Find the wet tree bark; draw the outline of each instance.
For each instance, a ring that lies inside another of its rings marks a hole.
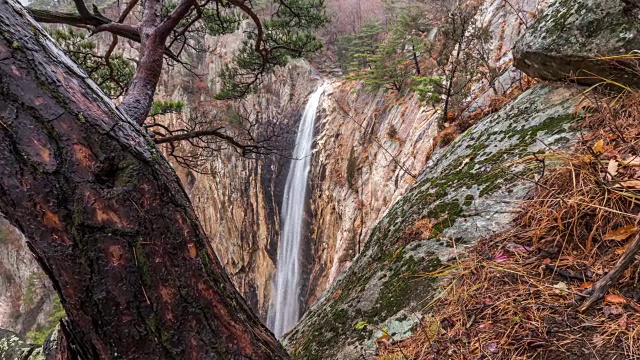
[[[197,220],[189,200],[172,168],[137,124],[127,118],[61,53],[21,6],[11,0],[0,0],[0,212],[27,236],[30,249],[54,284],[67,314],[61,325],[57,348],[48,359],[283,359],[288,357],[284,349],[251,311],[234,287],[213,252]]]

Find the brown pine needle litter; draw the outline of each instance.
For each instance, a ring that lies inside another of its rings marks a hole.
[[[586,118],[580,125],[583,135],[573,154],[552,152],[540,157],[551,164],[538,181],[534,191],[524,203],[514,229],[495,238],[482,240],[466,256],[444,266],[440,274],[444,279],[440,295],[425,308],[428,314],[410,339],[379,348],[379,359],[620,359],[640,359],[640,261],[634,261],[600,301],[583,313],[577,310],[586,300],[585,292],[612,269],[640,228],[640,94],[625,90],[625,94],[606,99],[591,99]]]

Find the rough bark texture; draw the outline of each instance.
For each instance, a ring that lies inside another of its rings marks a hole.
[[[56,358],[107,359],[270,359],[287,358],[286,352],[248,308],[220,265],[196,219],[189,200],[175,173],[150,140],[137,125],[128,119],[62,54],[22,7],[11,0],[0,0],[0,211],[27,236],[30,249],[52,281],[68,314],[62,325],[67,353]]]
[[[162,73],[163,59],[163,51],[165,47],[166,35],[159,32],[158,27],[161,22],[162,5],[160,1],[155,0],[145,2],[142,21],[139,27],[141,38],[140,55],[135,73],[124,96],[120,109],[132,119],[139,124],[144,123],[152,104],[157,84]]]

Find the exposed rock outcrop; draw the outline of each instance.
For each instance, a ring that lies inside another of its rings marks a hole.
[[[622,59],[613,60],[602,58],[629,54],[640,49],[640,10],[626,4],[620,0],[556,0],[525,33],[517,43],[514,50],[515,65],[530,76],[550,80],[561,80],[574,79],[579,83],[592,85],[600,83],[605,79],[636,87],[640,85],[640,75],[636,72],[628,70],[629,63]]]
[[[531,181],[538,169],[534,163],[521,160],[550,146],[557,149],[567,148],[576,136],[570,125],[575,123],[581,98],[578,91],[562,87],[538,86],[528,91],[497,113],[487,117],[470,129],[445,149],[434,155],[408,193],[395,204],[373,230],[362,252],[345,272],[322,296],[284,340],[295,359],[355,359],[375,348],[375,339],[383,335],[377,329],[386,329],[396,340],[404,338],[418,322],[426,304],[435,294],[436,279],[427,274],[460,250],[481,238],[506,230],[519,208],[518,201],[524,198],[533,185]],[[371,325],[363,329],[354,329],[358,321]]]
[[[51,286],[27,247],[25,240],[21,233],[0,216],[0,328],[11,329],[23,336],[32,331],[32,335],[38,336],[54,328],[58,319],[54,318],[54,304],[59,304]]]
[[[362,249],[374,224],[378,222],[390,205],[399,198],[414,181],[415,177],[426,163],[436,131],[435,110],[423,108],[417,96],[399,98],[381,91],[374,93],[353,89],[353,83],[332,82],[325,94],[319,121],[310,179],[311,190],[309,235],[311,252],[307,260],[311,268],[306,299],[308,306],[312,304],[326,287],[332,283]]]

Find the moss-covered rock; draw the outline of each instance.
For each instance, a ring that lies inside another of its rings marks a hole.
[[[18,335],[12,332],[0,329],[0,360],[44,360],[43,349],[37,346],[25,343]]]
[[[565,149],[576,136],[571,126],[579,116],[575,114],[580,99],[579,92],[568,88],[541,86],[529,90],[499,112],[484,119],[434,156],[407,194],[398,201],[374,229],[364,249],[344,274],[327,290],[293,330],[285,337],[284,342],[295,359],[360,359],[375,350],[375,341],[386,332],[395,340],[407,337],[419,321],[425,306],[436,293],[436,279],[428,275],[454,254],[454,249],[460,250],[478,239],[506,229],[517,212],[519,200],[526,196],[532,185],[530,181],[538,170],[536,162],[517,161],[531,154],[543,151],[548,147]],[[410,231],[418,221],[431,229],[424,231]]]
[[[515,66],[530,76],[550,80],[562,80],[575,77],[579,83],[594,84],[602,82],[595,75],[630,86],[639,87],[640,77],[637,72],[625,70],[625,61],[595,60],[602,57],[624,55],[636,50],[640,50],[640,21],[639,10],[625,5],[622,0],[556,0],[536,21],[517,42],[514,49]]]

